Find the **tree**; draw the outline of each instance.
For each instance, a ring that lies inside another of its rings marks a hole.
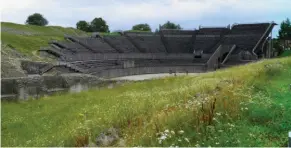
[[[162,29],[180,29],[178,30],[182,29],[180,25],[178,24],[173,23],[173,22],[168,21],[160,27],[162,27]]]
[[[146,23],[144,24],[138,24],[133,26],[132,29],[132,30],[139,31],[147,31],[151,32],[151,27]]]
[[[90,26],[90,30],[93,32],[110,32],[109,27],[106,22],[107,21],[103,20],[100,16],[99,18],[95,18],[91,21]]]
[[[87,32],[91,32],[91,28],[89,23],[85,21],[79,21],[78,23],[77,21],[76,27],[77,29]]]
[[[279,33],[279,39],[290,38],[291,38],[291,24],[289,18],[288,18],[282,22],[280,26]]]
[[[157,35],[159,33],[159,29],[156,29],[155,32]]]
[[[45,26],[48,24],[48,23],[47,19],[43,17],[44,16],[38,13],[34,13],[34,14],[28,16],[28,17],[25,23],[30,25]]]

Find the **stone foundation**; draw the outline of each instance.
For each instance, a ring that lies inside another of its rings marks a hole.
[[[81,74],[63,74],[65,75],[53,76],[42,76],[36,75],[27,77],[9,78],[5,78],[1,79],[1,100],[25,100],[29,98],[39,98],[45,95],[49,95],[53,94],[57,92],[78,92],[89,89],[91,87],[97,86],[101,86],[107,83],[113,83],[116,81],[106,81],[98,78],[94,76]]]

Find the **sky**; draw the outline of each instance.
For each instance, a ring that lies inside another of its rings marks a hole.
[[[291,0],[1,0],[1,21],[24,24],[27,16],[36,12],[42,14],[49,21],[49,25],[68,27],[76,27],[76,23],[80,20],[84,20],[89,22],[96,17],[101,17],[106,20],[111,31],[118,30],[129,30],[134,25],[140,23],[148,23],[151,27],[154,31],[159,25],[169,21],[180,24],[183,29],[196,29],[200,26],[226,26],[235,23],[246,23],[267,22],[274,21],[279,24],[285,19],[288,17],[291,19]],[[279,25],[273,31],[276,37]]]

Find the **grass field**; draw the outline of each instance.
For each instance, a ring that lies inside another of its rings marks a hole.
[[[2,121],[1,146],[80,146],[78,139],[88,137],[89,143],[93,142],[98,134],[109,127],[115,127],[121,130],[121,134],[126,146],[287,146],[287,135],[291,128],[291,93],[290,89],[291,79],[291,57],[260,61],[256,63],[230,68],[196,76],[185,76],[138,82],[127,82],[111,89],[105,88],[98,90],[93,89],[76,94],[67,94],[45,97],[41,99],[15,103],[1,102]]]

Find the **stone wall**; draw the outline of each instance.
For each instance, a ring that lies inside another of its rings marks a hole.
[[[107,83],[115,83],[112,81],[107,81],[103,80],[91,75],[77,74],[64,74],[57,76],[42,76],[36,75],[27,77],[9,78],[5,78],[1,79],[1,100],[25,100],[29,98],[39,98],[45,95],[49,95],[58,92],[79,92],[83,90],[86,90],[91,87],[96,86],[103,85]]]
[[[204,65],[190,65],[186,66],[172,66],[154,67],[137,67],[133,68],[117,69],[112,69],[104,70],[100,72],[96,73],[93,73],[93,74],[98,76],[99,77],[108,78],[112,78],[126,76],[134,75],[149,74],[168,73],[200,73],[207,72],[207,67]]]
[[[22,62],[21,60],[21,68],[25,71],[26,71],[27,74],[40,74],[41,72],[40,70],[45,67],[48,66],[53,65],[51,64],[42,62],[38,62],[28,61],[23,60]]]

